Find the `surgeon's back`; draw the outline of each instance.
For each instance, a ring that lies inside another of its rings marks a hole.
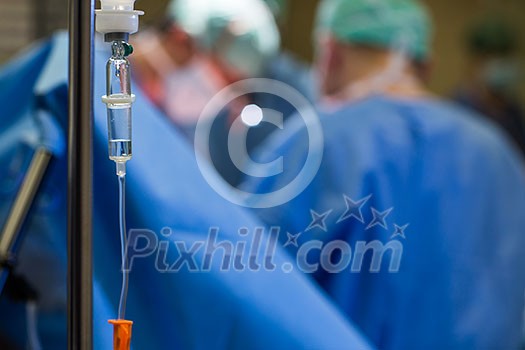
[[[525,285],[525,257],[521,251],[525,244],[525,173],[521,159],[499,130],[456,106],[428,98],[416,100],[375,96],[320,116],[324,135],[324,152],[320,167],[312,182],[300,195],[278,207],[257,211],[268,224],[281,226],[283,232],[299,236],[297,247],[289,239],[284,242],[296,258],[298,268],[318,266],[308,271],[346,313],[380,349],[517,349],[520,338]],[[283,155],[285,164],[284,172],[278,176],[248,182],[246,187],[252,192],[265,193],[282,187],[297,175],[308,151],[306,130],[297,119],[295,125],[288,125],[280,135],[276,135],[262,154],[262,159],[271,160]],[[314,248],[313,241],[323,242]]]

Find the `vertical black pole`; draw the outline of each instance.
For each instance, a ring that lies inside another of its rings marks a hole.
[[[94,25],[94,0],[69,0],[69,124],[68,147],[68,349],[73,350],[92,350],[92,243],[92,105],[93,99],[92,85],[93,77],[92,68],[93,58],[92,54]]]

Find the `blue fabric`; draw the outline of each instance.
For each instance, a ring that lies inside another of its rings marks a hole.
[[[155,268],[158,260],[154,254],[149,257],[134,261],[130,278],[127,318],[134,321],[132,346],[137,349],[274,349],[304,348],[331,349],[346,346],[357,349],[371,349],[367,343],[352,326],[308,279],[296,272],[286,274],[279,268],[274,271],[219,271],[219,258],[213,260],[210,272],[192,273],[186,268],[177,273],[160,273]],[[258,223],[251,215],[221,198],[206,183],[199,171],[191,149],[169,122],[136,90],[137,100],[134,109],[134,158],[128,164],[127,187],[128,229],[146,229],[152,231],[158,240],[170,244],[171,249],[163,261],[171,262],[176,255],[173,249],[174,241],[190,246],[195,242],[204,239],[211,227],[218,227],[220,240],[251,242]],[[23,230],[24,240],[19,253],[19,264],[16,269],[39,293],[39,330],[45,350],[66,348],[66,200],[67,160],[62,148],[56,146],[54,157]],[[120,288],[120,248],[117,213],[117,182],[114,163],[107,159],[106,107],[98,99],[104,92],[105,62],[109,54],[102,49],[95,52],[94,155],[94,288],[94,349],[111,349],[112,329],[107,320],[115,317]],[[64,50],[65,35],[61,34],[35,48],[0,73],[0,102],[12,112],[0,120],[0,142],[11,135],[8,127],[25,122],[35,130],[37,144],[62,143],[67,125],[67,89],[65,80],[56,79],[57,74],[65,77],[67,54]],[[7,172],[2,168],[0,181],[1,195],[0,217],[4,220],[35,146],[18,135],[0,155],[12,165]],[[25,344],[24,305],[13,303],[4,296],[0,300],[0,334],[21,347]],[[274,262],[279,267],[288,260],[278,247]],[[169,238],[159,234],[163,227],[170,227],[173,233]],[[236,232],[242,227],[248,228],[248,234],[242,237]],[[27,114],[38,120],[32,123],[24,121]],[[199,263],[203,258],[201,251],[195,258]],[[37,81],[42,77],[49,77],[49,81]],[[270,244],[265,239],[261,249]],[[38,121],[43,112],[45,122]]]
[[[378,348],[395,350],[422,349],[516,349],[519,343],[525,290],[525,256],[522,251],[525,246],[525,173],[522,160],[516,151],[493,125],[459,107],[432,99],[404,100],[372,95],[367,99],[320,115],[324,135],[324,152],[321,165],[311,184],[293,200],[274,208],[257,210],[258,215],[268,224],[281,226],[283,230],[299,236],[299,247],[312,240],[330,241],[343,240],[353,248],[361,241],[378,240],[384,244],[395,241],[402,245],[402,256],[398,273],[388,273],[391,260],[386,252],[379,273],[370,272],[370,256],[364,260],[361,272],[344,271],[333,275],[320,268],[313,275],[335,302]],[[299,173],[308,150],[305,127],[297,118],[274,136],[260,151],[258,160],[264,163],[283,156],[285,172],[268,178],[247,178],[243,189],[255,193],[268,193],[285,186]],[[344,195],[356,202],[367,198],[362,207],[362,219],[357,208],[352,216],[344,217],[347,207]],[[372,208],[380,212],[390,210],[383,227],[374,223]],[[315,225],[310,210],[327,216]],[[299,250],[287,239],[289,254],[295,256]],[[401,227],[407,224],[403,237],[395,234],[395,224]],[[311,263],[320,261],[316,250],[309,257]]]

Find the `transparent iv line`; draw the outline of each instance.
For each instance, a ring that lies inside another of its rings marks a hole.
[[[127,244],[127,240],[125,204],[125,174],[123,174],[118,176],[119,186],[119,219],[120,233],[121,245],[122,275],[122,285],[119,304],[118,311],[118,319],[125,319],[125,315],[127,298],[129,277],[129,273],[126,248]]]

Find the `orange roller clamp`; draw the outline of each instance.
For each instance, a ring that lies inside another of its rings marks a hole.
[[[114,326],[113,341],[113,350],[130,350],[130,347],[133,322],[128,320],[124,320],[118,319],[120,320],[109,320],[108,322]]]

